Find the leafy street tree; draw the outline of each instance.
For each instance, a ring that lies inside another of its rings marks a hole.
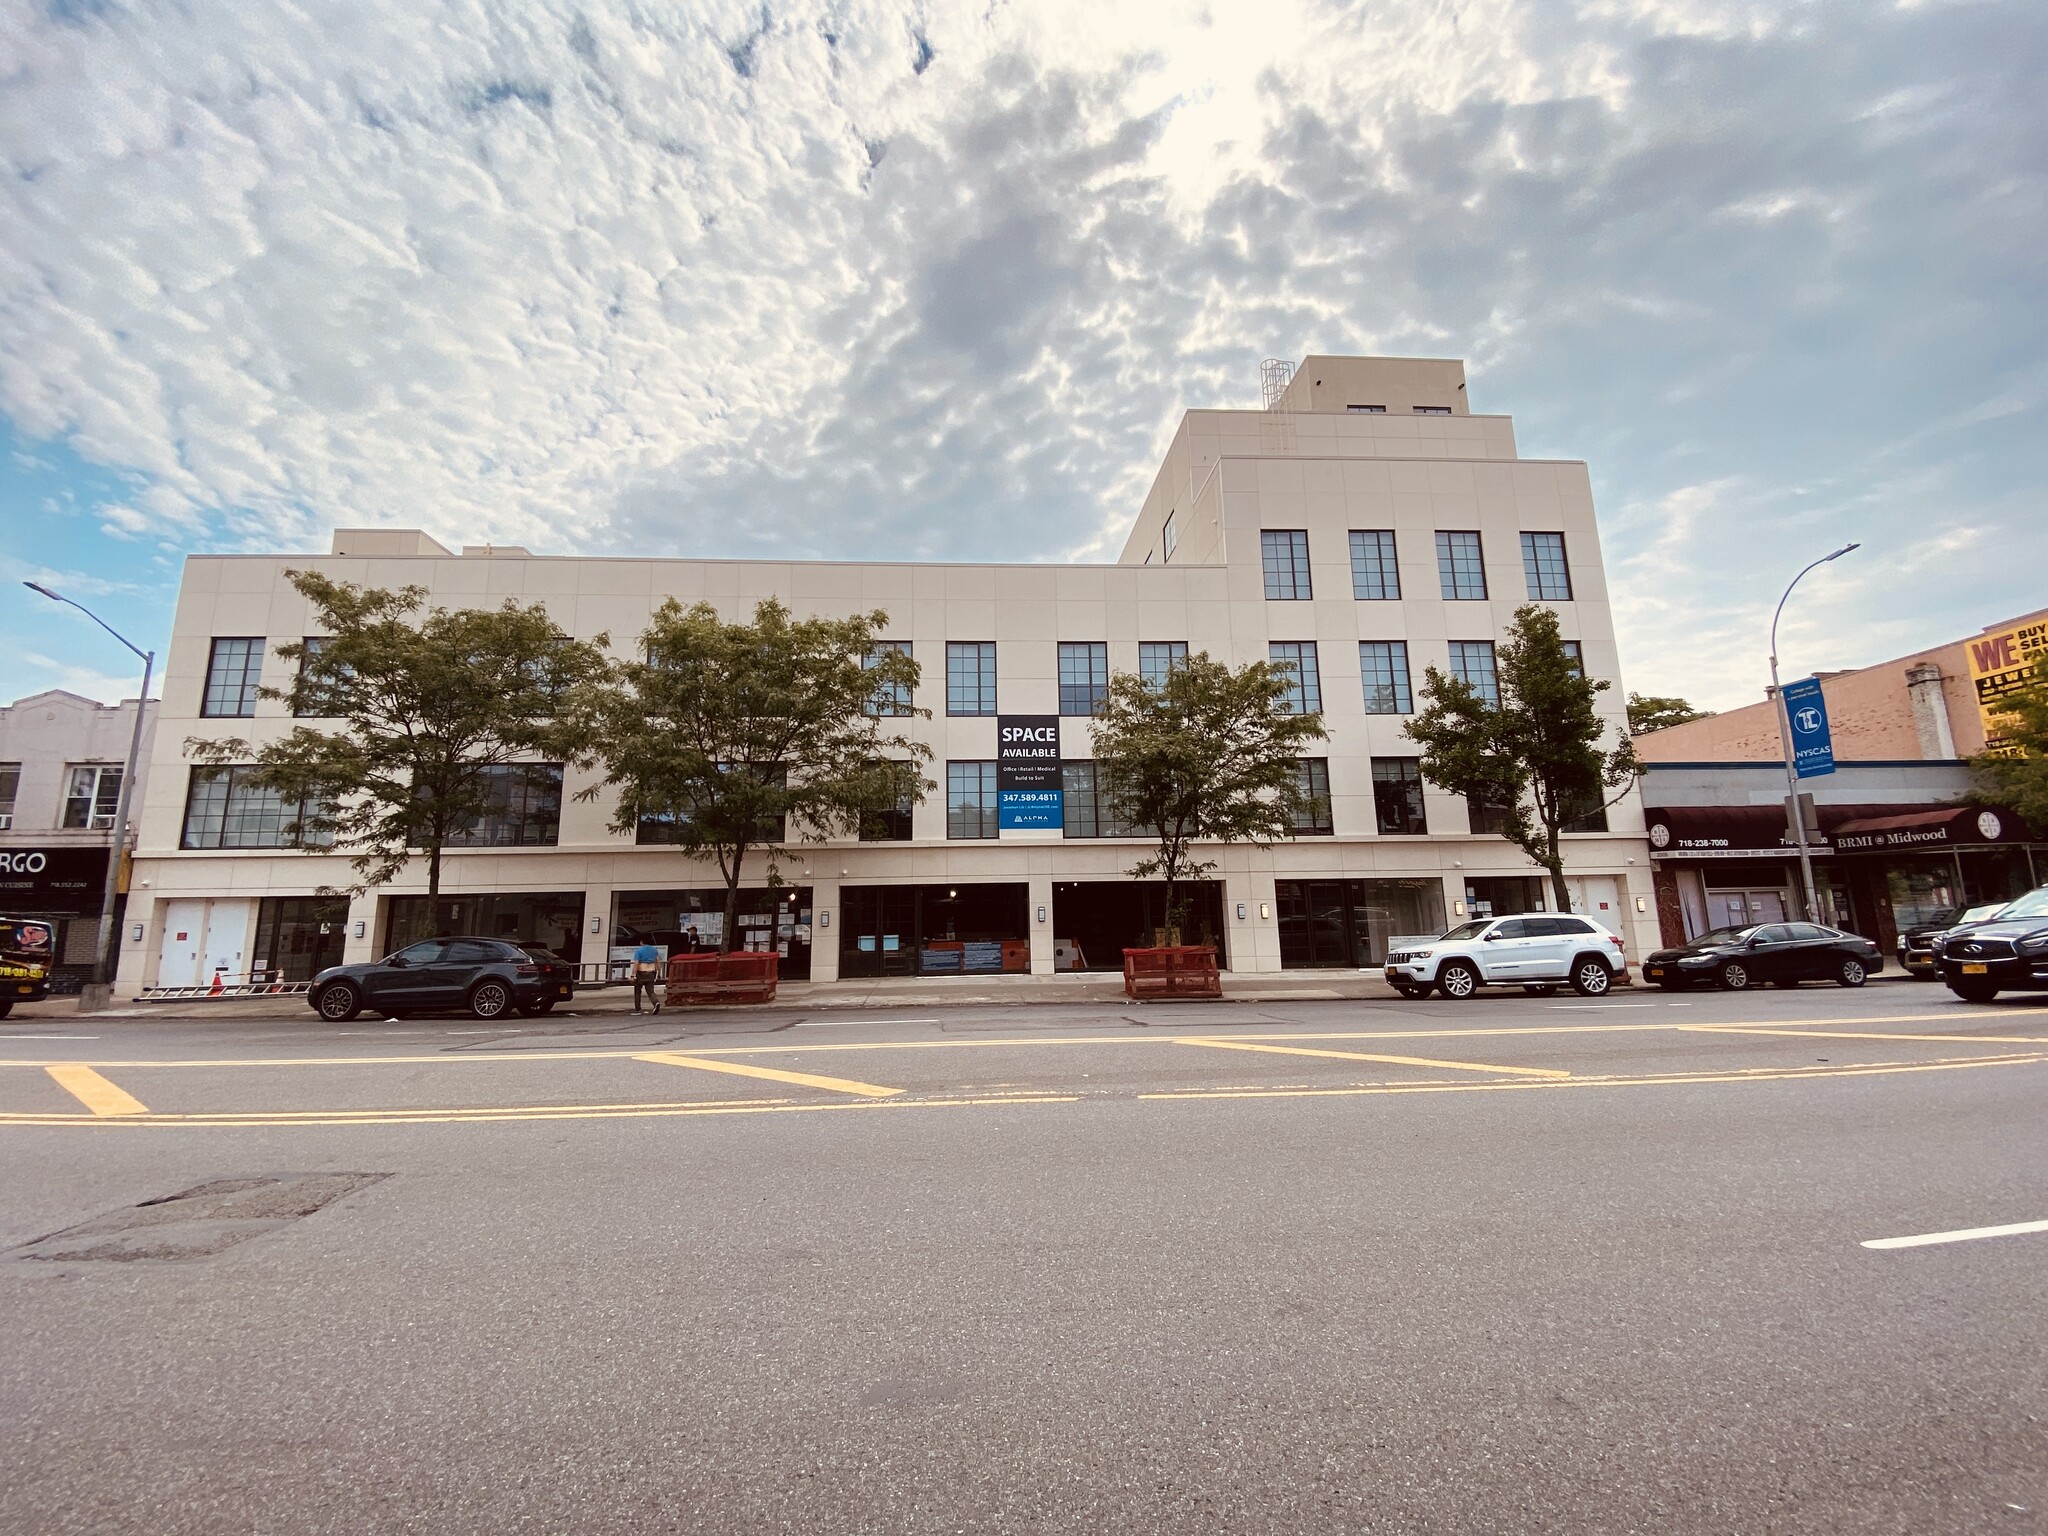
[[[1094,749],[1098,786],[1115,818],[1156,838],[1157,851],[1127,871],[1134,878],[1164,877],[1169,928],[1178,928],[1186,921],[1177,888],[1215,869],[1215,861],[1195,858],[1196,843],[1248,843],[1263,848],[1290,835],[1315,800],[1307,792],[1300,764],[1305,748],[1326,736],[1319,714],[1290,710],[1290,668],[1254,661],[1236,670],[1199,652],[1174,666],[1160,684],[1126,672],[1113,676],[1094,723]]]
[[[286,833],[302,849],[351,853],[357,893],[392,880],[419,849],[427,859],[430,920],[438,921],[443,850],[501,807],[498,768],[520,762],[587,760],[576,722],[582,696],[606,672],[605,636],[582,642],[565,633],[539,604],[524,606],[509,600],[499,610],[425,608],[427,589],[411,585],[394,592],[339,582],[315,572],[287,571],[287,579],[314,607],[320,638],[279,645],[274,653],[296,668],[290,687],[261,687],[259,696],[288,702],[295,716],[319,720],[258,748],[241,739],[187,739],[187,753],[204,764],[254,764],[250,781],[297,811]]]
[[[1498,704],[1487,701],[1473,685],[1430,667],[1422,691],[1424,706],[1407,726],[1407,734],[1422,747],[1422,776],[1448,791],[1464,795],[1469,805],[1504,808],[1502,834],[1549,874],[1557,910],[1570,911],[1559,834],[1569,824],[1612,802],[1641,772],[1628,737],[1606,751],[1600,745],[1606,726],[1594,709],[1597,696],[1612,684],[1587,677],[1578,659],[1564,648],[1554,610],[1530,603],[1516,610],[1508,634],[1496,649]]]
[[[928,746],[884,727],[884,719],[930,716],[908,704],[920,668],[908,653],[876,644],[889,619],[880,611],[839,619],[796,619],[773,598],[760,601],[751,622],[729,623],[708,603],[664,602],[642,637],[642,660],[624,664],[590,721],[592,749],[606,776],[583,796],[618,790],[614,830],[634,833],[648,819],[673,843],[693,855],[714,857],[726,887],[721,951],[730,951],[736,934],[740,881],[750,852],[767,855],[770,885],[780,882],[776,862],[791,837],[811,842],[854,833],[863,818],[920,800],[931,786],[919,769],[933,754]]]
[[[1650,696],[1632,692],[1627,696],[1627,714],[1631,735],[1641,735],[1695,720],[1713,717],[1714,712],[1697,709],[1680,697]]]
[[[1976,755],[1970,761],[1978,790],[2012,809],[2036,826],[2048,826],[2048,657],[2037,661],[2024,683],[2001,700],[1996,733],[2002,739],[2004,751]]]

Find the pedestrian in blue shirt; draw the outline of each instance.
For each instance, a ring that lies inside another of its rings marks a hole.
[[[638,1014],[642,1012],[641,1002],[644,989],[647,1000],[652,1006],[652,1014],[659,1015],[662,1003],[656,990],[660,977],[660,951],[650,942],[643,940],[634,950],[632,959],[633,1013]]]

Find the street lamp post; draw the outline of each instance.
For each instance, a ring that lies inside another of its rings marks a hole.
[[[88,608],[34,581],[23,584],[49,599],[78,609],[143,661],[144,670],[135,721],[120,788],[106,874],[91,987],[81,1003],[88,1012],[106,1005],[110,998],[113,969],[113,917],[121,858],[126,845],[129,810],[136,776],[146,714],[147,699],[153,671],[154,653],[137,647]]]
[[[1788,800],[1802,877],[1803,916],[1808,922],[1817,921],[1818,903],[1803,811],[1799,796],[1795,752],[1789,712],[1779,680],[1777,634],[1779,620],[1793,589],[1806,574],[1859,548],[1860,543],[1850,543],[1813,562],[1799,572],[1788,585],[1777,606],[1771,626],[1770,651],[1770,669],[1772,688],[1776,701],[1788,790]]]

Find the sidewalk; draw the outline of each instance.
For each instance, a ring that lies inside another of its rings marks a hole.
[[[825,1010],[889,1010],[941,1006],[1042,1006],[1080,1003],[1127,1004],[1120,973],[1063,973],[1049,976],[1025,975],[781,983],[774,1007]],[[312,1019],[312,1012],[302,995],[145,1003],[119,998],[113,1008],[94,1014],[80,1014],[76,997],[17,1006],[0,1028],[33,1021],[122,1020],[217,1018],[223,1020]],[[1223,979],[1225,1002],[1368,1000],[1393,1001],[1397,995],[1376,970],[1226,974]],[[631,1013],[631,989],[621,984],[579,991],[571,1010],[578,1016]],[[1911,977],[1894,969],[1870,978],[1873,984],[1911,981]],[[746,1011],[765,1005],[713,1005]]]

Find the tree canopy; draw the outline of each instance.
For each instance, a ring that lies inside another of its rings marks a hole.
[[[2036,827],[2048,826],[2048,657],[2036,662],[2024,683],[2001,700],[1996,733],[2003,739],[2003,751],[1978,754],[1970,762],[1978,790],[2010,807]]]
[[[1156,851],[1128,870],[1134,878],[1164,878],[1169,927],[1182,924],[1176,887],[1216,868],[1215,861],[1195,858],[1195,843],[1249,843],[1263,848],[1292,834],[1311,803],[1301,766],[1302,752],[1325,735],[1319,714],[1292,712],[1287,668],[1256,660],[1236,670],[1199,652],[1174,665],[1158,683],[1124,672],[1112,677],[1094,724],[1094,750],[1099,789],[1116,818],[1156,839]]]
[[[773,598],[760,601],[750,622],[728,622],[708,603],[663,602],[642,636],[642,659],[621,664],[588,719],[590,748],[605,775],[583,795],[617,791],[613,830],[638,833],[642,826],[688,853],[715,859],[726,888],[721,950],[730,949],[735,935],[739,886],[748,855],[758,849],[769,858],[769,884],[779,883],[777,857],[789,843],[857,833],[862,818],[920,800],[931,785],[920,772],[932,750],[882,721],[930,715],[905,703],[919,680],[919,666],[905,650],[876,645],[889,622],[886,612],[798,620]],[[877,715],[877,698],[891,700],[887,717]]]
[[[1612,792],[1632,786],[1641,769],[1626,735],[1609,750],[1600,745],[1607,726],[1596,711],[1596,699],[1611,683],[1590,678],[1561,639],[1556,612],[1539,604],[1517,608],[1506,637],[1496,646],[1497,704],[1469,683],[1430,667],[1422,689],[1423,706],[1406,729],[1421,748],[1424,779],[1467,799],[1468,805],[1504,808],[1502,834],[1549,874],[1558,911],[1570,911],[1570,894],[1564,880],[1560,832],[1612,802]]]
[[[606,672],[605,636],[582,642],[565,633],[541,607],[508,600],[499,609],[426,609],[427,591],[414,585],[391,591],[340,582],[315,572],[287,571],[287,579],[313,606],[321,635],[276,646],[275,655],[296,667],[289,687],[263,686],[259,696],[287,702],[295,716],[319,721],[256,748],[240,738],[190,738],[185,747],[194,759],[211,765],[254,765],[248,781],[297,809],[286,833],[307,850],[350,852],[359,892],[394,879],[417,849],[427,857],[430,921],[437,912],[444,849],[502,807],[504,768],[515,763],[588,760],[577,719],[587,689]]]
[[[1631,692],[1627,698],[1627,714],[1630,732],[1635,735],[1645,734],[1695,720],[1713,717],[1714,712],[1696,708],[1684,699],[1673,696],[1654,696]]]

